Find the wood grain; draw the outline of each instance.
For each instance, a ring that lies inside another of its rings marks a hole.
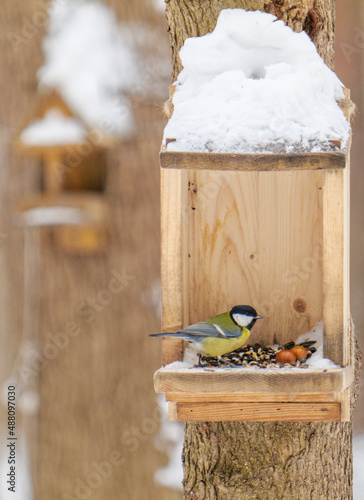
[[[184,175],[182,171],[173,171],[161,170],[161,276],[162,298],[162,330],[165,332],[174,331],[182,327],[183,319],[182,254],[183,207],[182,206],[182,180]],[[162,364],[164,365],[176,360],[182,360],[183,352],[183,340],[171,339],[162,339]]]
[[[292,422],[304,422],[341,421],[341,411],[339,403],[264,403],[259,403],[201,403],[176,403],[171,416],[177,420],[186,421],[222,422],[220,421],[244,421],[267,422],[271,421]]]
[[[162,148],[160,155],[161,166],[165,168],[180,169],[236,170],[251,171],[310,170],[343,169],[345,166],[346,151],[313,153],[271,154],[247,154],[215,153],[172,151]]]
[[[166,393],[166,401],[170,402],[201,403],[207,402],[205,403],[217,402],[221,403],[242,402],[297,402],[337,402],[340,400],[336,398],[336,393],[305,393],[301,394],[295,393],[275,393],[266,394],[262,393],[238,393],[234,392],[226,393]]]
[[[154,376],[154,388],[157,393],[181,392],[186,393],[226,393],[230,392],[253,393],[270,393],[274,394],[281,393],[315,393],[320,392],[324,393],[339,392],[349,387],[353,380],[353,368],[349,366],[344,368],[326,371],[301,370],[297,371],[268,370],[254,371],[245,371],[241,369],[220,372],[183,370],[175,371],[159,369]]]
[[[265,317],[254,326],[251,339],[264,345],[294,340],[302,333],[309,331],[322,317],[322,234],[321,221],[322,199],[322,173],[317,171],[287,172],[244,172],[198,171],[190,170],[189,175],[189,187],[188,258],[184,262],[188,265],[189,279],[188,299],[190,324],[227,310],[238,304],[250,304]]]
[[[335,171],[325,172],[323,178],[323,301],[324,339],[324,356],[329,358],[339,365],[343,365],[345,345],[349,330],[347,310],[344,306],[344,296],[350,292],[345,285],[347,281],[344,276],[348,271],[344,261],[344,171],[336,170]]]

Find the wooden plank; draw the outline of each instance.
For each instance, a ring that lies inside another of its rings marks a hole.
[[[297,402],[337,402],[341,400],[336,398],[336,393],[305,393],[301,394],[295,393],[282,393],[278,394],[271,393],[267,394],[261,393],[183,393],[166,393],[166,401],[171,402],[200,403],[204,402],[208,403],[213,402],[229,402]]]
[[[344,192],[343,211],[344,224],[343,233],[343,257],[344,261],[343,278],[343,347],[343,365],[354,364],[354,353],[355,349],[354,344],[354,339],[351,330],[350,320],[351,316],[350,307],[350,158],[348,155],[347,166],[343,173],[343,180],[344,184],[343,188]]]
[[[348,243],[344,242],[345,229],[344,224],[345,200],[345,193],[344,170],[324,171],[323,178],[323,303],[324,339],[324,355],[343,367],[347,349],[345,340],[348,334],[348,312],[347,307],[344,303],[349,294],[348,285],[348,262],[345,256],[347,251],[343,247]]]
[[[351,389],[350,387],[341,392],[335,393],[334,392],[334,397],[336,402],[340,403],[341,407],[341,421],[345,421],[349,422],[351,419]]]
[[[303,370],[279,370],[252,370],[238,369],[224,370],[219,372],[200,370],[184,370],[174,371],[163,369],[158,370],[154,376],[154,388],[157,393],[181,392],[186,393],[227,393],[231,391],[245,393],[291,393],[293,388],[295,393],[315,393],[320,392],[324,393],[339,392],[349,387],[353,380],[353,366],[324,371]]]
[[[182,204],[182,171],[165,170],[161,169],[161,275],[162,297],[162,332],[174,331],[182,327],[183,319],[183,312],[182,257],[182,213],[183,209]],[[183,354],[183,343],[180,339],[162,339],[162,365],[168,364],[176,360],[182,360]]]
[[[322,317],[322,172],[311,171],[293,172],[227,172],[191,171],[189,173],[189,305],[189,323],[194,323],[226,310],[237,304],[248,304],[253,306],[265,317],[254,326],[251,339],[266,345],[294,340],[301,334],[310,330]]]
[[[178,420],[177,409],[177,403],[172,402],[168,404],[168,418],[171,422],[172,421]]]
[[[308,422],[321,421],[341,421],[341,411],[339,403],[231,403],[177,403],[177,409],[174,410],[173,416],[176,416],[176,420],[187,421],[273,421],[295,422],[302,421]]]
[[[244,154],[222,153],[168,151],[162,146],[160,154],[160,162],[162,167],[168,169],[195,169],[224,170],[262,171],[293,170],[320,170],[345,169],[345,164],[346,150],[331,152],[305,153],[273,154]]]

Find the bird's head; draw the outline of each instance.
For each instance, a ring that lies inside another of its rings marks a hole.
[[[256,310],[253,307],[244,305],[238,305],[233,307],[230,311],[230,316],[233,321],[240,327],[244,327],[250,330],[255,323],[257,319],[263,318],[263,316],[257,314]]]

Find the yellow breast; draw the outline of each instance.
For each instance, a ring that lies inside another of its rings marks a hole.
[[[230,338],[208,337],[204,339],[200,345],[199,352],[206,356],[220,356],[226,354],[235,350],[241,347],[245,344],[249,337],[250,331],[243,327],[241,336]]]

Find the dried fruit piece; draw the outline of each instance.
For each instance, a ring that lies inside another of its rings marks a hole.
[[[297,358],[295,354],[289,350],[284,349],[278,352],[276,356],[276,362],[280,364],[293,364],[295,363]]]
[[[296,356],[299,361],[306,359],[307,357],[308,350],[303,346],[296,346],[292,348],[291,351]]]

